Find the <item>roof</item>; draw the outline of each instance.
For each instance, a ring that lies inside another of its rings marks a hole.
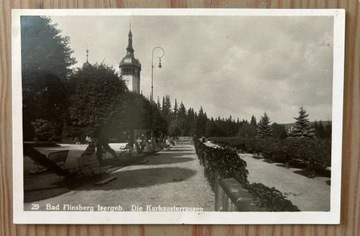
[[[127,53],[127,55],[122,59],[120,63],[120,67],[127,66],[134,66],[141,67],[141,64],[139,60],[135,58],[133,54]]]

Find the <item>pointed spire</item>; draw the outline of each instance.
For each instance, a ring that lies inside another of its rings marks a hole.
[[[128,39],[128,47],[126,48],[128,53],[134,53],[134,50],[132,46],[132,39],[131,24],[131,20],[130,22],[129,28]]]
[[[84,62],[83,66],[89,66],[92,64],[90,64],[88,59],[89,55],[88,45],[87,44],[86,53],[86,62]]]

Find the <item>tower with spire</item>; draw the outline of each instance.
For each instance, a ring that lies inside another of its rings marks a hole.
[[[120,79],[124,80],[129,90],[134,92],[136,93],[140,93],[140,80],[141,64],[139,60],[135,58],[134,54],[134,50],[132,44],[132,40],[131,23],[128,35],[128,45],[126,49],[126,55],[121,61],[119,66],[120,70]]]
[[[86,62],[82,65],[84,66],[82,67],[91,65],[89,62],[89,52],[88,47],[87,45],[86,54]]]

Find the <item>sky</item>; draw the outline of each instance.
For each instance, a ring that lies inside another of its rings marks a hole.
[[[133,45],[135,57],[140,60],[142,65],[140,89],[146,97],[150,97],[152,50],[156,47],[162,47],[165,53],[162,59],[162,69],[156,67],[157,57],[162,54],[160,50],[154,50],[154,100],[169,94],[174,105],[174,100],[182,101],[187,109],[192,107],[197,111],[202,107],[209,117],[237,118],[249,120],[253,114],[258,121],[265,111],[272,122],[283,123],[292,123],[298,115],[299,108],[303,106],[307,111],[310,120],[331,120],[332,104],[333,58],[333,17],[325,16],[51,16],[52,21],[56,24],[62,35],[70,37],[70,46],[74,51],[73,55],[78,61],[77,66],[82,66],[86,59],[86,51],[88,47],[90,63],[103,62],[114,67],[118,71],[120,62],[126,53],[130,23],[133,36]]]

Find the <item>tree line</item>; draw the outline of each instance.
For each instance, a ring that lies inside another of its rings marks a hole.
[[[172,107],[170,96],[167,95],[162,98],[162,104],[158,97],[157,106],[169,124],[168,133],[171,136],[195,136],[199,137],[203,136],[210,137],[229,137],[252,138],[266,138],[285,139],[289,137],[300,138],[309,138],[330,139],[332,127],[330,121],[318,121],[310,122],[308,118],[309,115],[303,107],[300,107],[298,116],[294,118],[294,124],[279,124],[275,122],[272,123],[269,116],[265,112],[258,122],[254,115],[251,116],[250,121],[246,120],[235,119],[230,116],[227,118],[223,118],[219,117],[215,118],[211,117],[209,118],[201,106],[197,113],[193,108],[186,109],[185,105],[181,101],[179,106],[176,98]]]

